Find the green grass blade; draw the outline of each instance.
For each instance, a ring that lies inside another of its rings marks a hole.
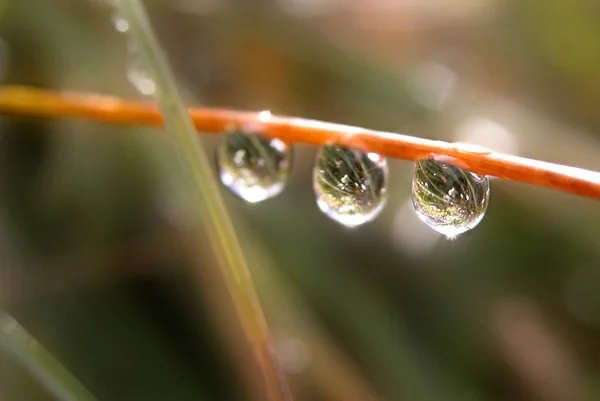
[[[247,340],[255,357],[258,368],[262,375],[266,392],[269,400],[292,400],[291,395],[283,373],[273,353],[268,330],[241,248],[230,218],[221,198],[219,185],[213,174],[210,159],[202,147],[193,124],[177,89],[176,82],[156,38],[143,5],[140,0],[118,0],[116,4],[120,17],[125,19],[129,25],[128,33],[150,77],[154,80],[156,87],[155,98],[160,108],[167,130],[179,139],[173,143],[192,173],[204,207],[199,209],[205,229],[209,236],[213,250],[231,296]]]
[[[0,349],[13,357],[59,401],[96,401],[95,397],[49,352],[10,315],[0,311]]]

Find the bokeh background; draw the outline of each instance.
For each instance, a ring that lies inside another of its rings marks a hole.
[[[392,159],[388,206],[376,221],[350,231],[318,212],[311,183],[316,148],[297,144],[293,173],[284,194],[254,206],[222,191],[241,239],[274,337],[275,349],[297,400],[516,401],[583,401],[600,399],[600,204],[596,201],[531,186],[494,180],[488,213],[477,229],[449,242],[418,222],[410,203],[411,162]],[[595,0],[147,0],[147,8],[188,103],[273,112],[406,133],[427,138],[476,143],[501,151],[600,171],[600,3]],[[0,117],[0,303],[101,400],[257,400],[255,368],[233,323],[226,292],[209,257],[207,235],[196,230],[189,203],[164,134],[156,128],[107,126],[84,121]],[[141,98],[127,80],[128,56],[126,38],[113,28],[111,11],[98,0],[0,0],[0,80],[5,84],[20,84]],[[44,388],[8,356],[0,353],[0,401],[51,400]],[[220,138],[205,134],[202,139],[211,153]]]

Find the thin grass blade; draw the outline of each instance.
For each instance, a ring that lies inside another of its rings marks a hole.
[[[18,362],[59,401],[96,401],[96,399],[63,365],[10,315],[0,311],[0,348],[7,354],[11,356]]]

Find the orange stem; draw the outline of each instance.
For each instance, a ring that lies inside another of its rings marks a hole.
[[[220,133],[233,129],[238,129],[280,139],[289,142],[303,142],[317,145],[336,144],[368,152],[373,152],[390,157],[412,160],[431,158],[447,161],[478,174],[493,176],[506,180],[519,181],[588,197],[600,199],[600,173],[578,168],[472,148],[462,145],[423,139],[405,135],[298,118],[275,116],[267,113],[243,112],[211,108],[190,108],[189,112],[196,128],[201,132]],[[78,117],[105,123],[162,126],[163,120],[156,106],[148,102],[131,101],[109,96],[48,91],[18,86],[0,87],[0,114],[6,114],[55,118],[62,117]]]

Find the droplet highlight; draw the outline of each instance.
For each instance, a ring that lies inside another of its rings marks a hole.
[[[220,180],[233,194],[251,203],[256,203],[273,197],[281,193],[290,174],[293,152],[293,148],[279,139],[272,139],[238,131],[234,131],[226,134],[217,149],[216,158]]]
[[[348,227],[354,227],[373,220],[382,211],[386,201],[386,189],[388,177],[388,166],[385,158],[375,153],[367,153],[338,146],[325,146],[319,150],[313,175],[317,204],[321,211],[336,222]]]
[[[429,159],[416,161],[414,165],[414,174],[412,184],[412,202],[418,216],[427,226],[449,238],[453,238],[475,227],[483,218],[489,202],[490,186],[488,177],[480,176],[463,169],[444,162]]]

